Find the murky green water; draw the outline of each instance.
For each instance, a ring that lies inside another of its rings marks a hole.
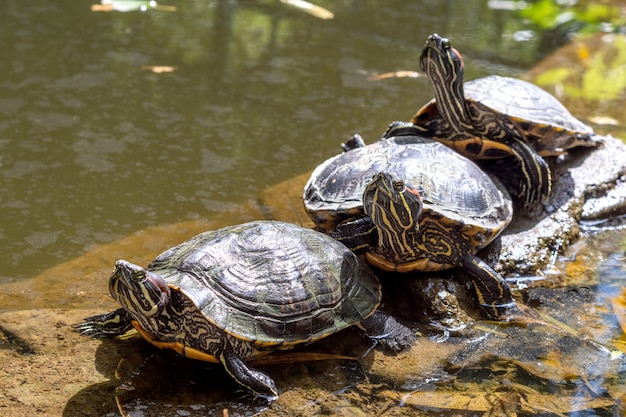
[[[91,12],[89,1],[3,1],[0,17],[1,51],[0,72],[0,247],[0,282],[34,276],[44,269],[82,254],[89,246],[110,241],[149,226],[211,216],[230,208],[230,203],[254,196],[260,190],[310,169],[337,150],[339,142],[356,131],[373,141],[392,120],[406,119],[432,95],[427,79],[401,78],[368,82],[370,73],[418,69],[417,58],[426,35],[436,31],[452,38],[465,55],[468,79],[490,72],[517,74],[534,64],[541,53],[535,51],[541,39],[517,42],[514,35],[527,28],[514,11],[492,10],[483,2],[319,1],[336,14],[334,20],[321,20],[275,1],[171,1],[178,10],[141,13]],[[175,72],[157,74],[141,68],[146,65],[175,66]]]

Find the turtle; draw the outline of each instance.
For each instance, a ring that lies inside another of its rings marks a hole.
[[[602,143],[600,137],[594,134],[593,129],[575,118],[556,98],[534,84],[518,79],[493,75],[464,83],[464,64],[461,54],[453,48],[449,39],[433,34],[428,37],[420,57],[420,66],[431,82],[435,93],[435,98],[420,108],[410,122],[423,129],[423,134],[446,144],[471,159],[499,159],[512,156],[520,168],[512,169],[501,169],[506,166],[501,163],[496,165],[495,173],[504,172],[500,179],[511,185],[512,193],[521,198],[527,207],[535,205],[549,196],[551,189],[551,172],[543,156],[559,155],[574,147],[596,147]]]
[[[271,402],[278,397],[278,390],[270,375],[247,365],[248,360],[274,351],[316,341],[353,325],[357,325],[384,347],[397,351],[409,347],[413,340],[413,333],[389,314],[377,309],[381,299],[381,288],[377,277],[367,265],[341,243],[322,233],[284,222],[274,221],[255,221],[201,233],[159,255],[145,268],[119,259],[109,280],[109,293],[122,307],[109,313],[89,317],[73,327],[80,333],[97,338],[119,336],[135,329],[143,338],[157,347],[171,349],[186,357],[222,364],[231,377],[257,397]]]
[[[471,278],[481,306],[490,317],[498,317],[513,304],[512,293],[503,278],[475,254],[495,239],[511,221],[513,210],[511,197],[500,182],[483,171],[473,162],[437,141],[418,135],[416,130],[413,135],[392,137],[366,145],[358,134],[345,144],[343,153],[330,158],[315,168],[305,186],[303,195],[305,210],[318,229],[339,240],[372,265],[382,270],[400,272],[423,271],[438,271],[458,267],[466,271]]]

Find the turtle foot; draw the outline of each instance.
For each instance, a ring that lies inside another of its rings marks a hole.
[[[394,317],[387,313],[377,310],[374,314],[362,322],[361,325],[369,338],[373,339],[386,350],[398,353],[411,347],[415,341],[415,334],[411,329],[397,321]]]
[[[120,336],[132,329],[131,316],[123,309],[119,309],[112,312],[88,317],[83,322],[72,325],[72,329],[82,335],[100,339],[110,337]]]

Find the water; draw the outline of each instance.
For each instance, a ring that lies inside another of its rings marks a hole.
[[[409,118],[432,94],[426,78],[405,78],[371,82],[367,75],[402,70],[418,70],[417,56],[427,34],[437,31],[451,37],[466,56],[468,78],[493,71],[514,75],[536,61],[535,42],[515,42],[510,35],[524,27],[513,12],[487,9],[485,3],[449,2],[358,2],[346,1],[320,2],[335,13],[335,19],[325,21],[273,1],[204,1],[172,2],[176,12],[154,11],[143,13],[91,12],[89,2],[25,0],[3,2],[0,24],[2,38],[0,72],[0,236],[0,282],[31,277],[47,268],[77,256],[95,244],[106,243],[148,226],[210,217],[276,183],[311,169],[320,161],[337,152],[339,143],[357,130],[371,141],[382,133],[391,120]],[[141,68],[147,65],[174,66],[175,72],[157,74]]]
[[[147,415],[178,405],[179,414],[195,410],[244,415],[261,411],[242,399],[225,371],[156,350],[141,341],[91,341],[71,333],[70,324],[112,305],[106,293],[106,277],[117,255],[133,259],[163,250],[160,240],[173,241],[195,227],[189,220],[215,220],[215,224],[243,221],[250,213],[241,208],[265,189],[306,172],[339,150],[339,144],[356,131],[372,142],[392,120],[407,120],[433,94],[426,78],[392,78],[370,82],[370,75],[401,70],[418,70],[418,56],[426,36],[435,31],[450,38],[465,57],[467,79],[491,73],[519,76],[558,46],[558,38],[538,32],[514,10],[505,10],[516,2],[474,1],[316,1],[336,14],[333,20],[321,20],[272,0],[246,1],[168,1],[177,11],[91,12],[89,1],[4,0],[0,14],[0,152],[0,284],[17,281],[24,286],[6,286],[0,314],[0,349],[5,396],[0,396],[0,408],[9,412],[29,408],[65,414],[117,415],[118,407]],[[611,398],[623,398],[625,373],[613,357],[597,350],[596,342],[609,344],[623,335],[608,305],[623,286],[625,230],[594,235],[586,249],[556,263],[568,278],[547,278],[558,288],[517,288],[526,304],[565,326],[532,322],[522,327],[480,323],[475,339],[423,337],[407,355],[387,357],[354,334],[331,336],[322,349],[362,358],[358,361],[328,361],[268,367],[285,393],[266,415],[377,414],[382,410],[407,416],[445,405],[450,393],[502,398],[509,392],[531,402],[546,398],[556,401],[565,395],[609,401],[609,405],[588,404],[586,410],[597,408],[608,416]],[[172,66],[173,72],[154,73],[144,66]],[[586,367],[589,359],[618,369]],[[567,333],[569,328],[583,329],[580,335]],[[598,113],[578,111],[579,118]],[[543,373],[539,366],[557,364]],[[435,407],[425,397],[434,394]]]

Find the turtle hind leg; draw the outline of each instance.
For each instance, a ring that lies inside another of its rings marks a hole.
[[[88,317],[83,322],[72,325],[73,329],[82,335],[98,338],[102,338],[120,336],[124,334],[133,328],[132,323],[132,318],[128,312],[122,308],[120,308],[112,312]]]
[[[524,200],[525,208],[532,208],[549,196],[551,192],[551,171],[544,159],[538,154],[527,144],[520,140],[514,140],[511,144],[511,148],[514,155],[520,162],[520,166],[521,175],[517,176],[520,191],[520,195]]]
[[[415,335],[413,331],[399,322],[392,316],[388,313],[377,310],[370,316],[359,324],[359,327],[364,330],[368,337],[375,340],[386,349],[390,351],[397,352],[410,348],[415,341]]]
[[[227,342],[225,348],[218,356],[219,360],[227,371],[237,382],[251,391],[257,397],[264,398],[269,404],[278,398],[278,391],[272,378],[268,375],[256,369],[249,367]]]
[[[462,268],[469,274],[480,305],[484,312],[492,319],[499,319],[506,311],[515,306],[515,302],[512,296],[510,288],[504,279],[484,261],[476,256],[469,253],[462,258]]]
[[[516,152],[512,155],[503,158],[495,159],[489,159],[477,161],[480,166],[498,179],[504,186],[511,196],[522,203],[525,209],[530,210],[534,208],[542,201],[550,195],[551,191],[551,173],[547,164],[543,158],[530,150],[531,154],[525,151],[521,153]]]

